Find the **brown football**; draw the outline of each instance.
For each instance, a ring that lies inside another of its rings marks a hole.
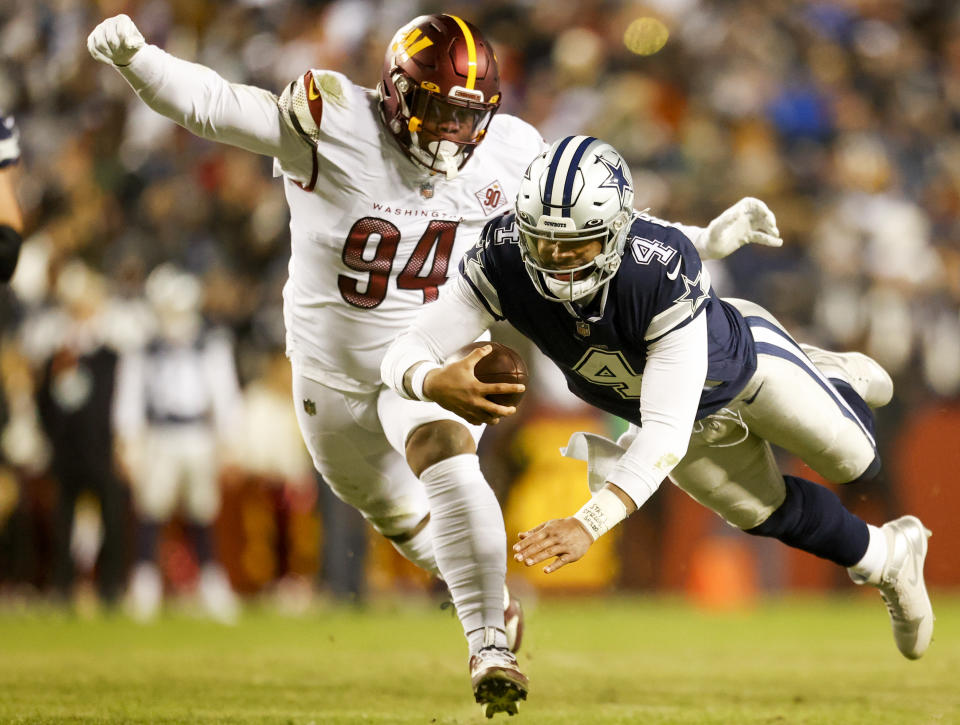
[[[485,383],[514,383],[526,385],[528,378],[527,368],[521,356],[511,348],[500,343],[477,341],[464,346],[457,351],[453,357],[457,359],[462,359],[478,348],[488,345],[492,346],[493,350],[476,364],[474,372],[477,379]],[[523,393],[505,394],[493,394],[487,397],[493,402],[505,406],[516,406],[523,397]]]

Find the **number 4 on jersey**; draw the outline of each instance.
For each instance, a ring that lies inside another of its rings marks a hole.
[[[366,309],[377,307],[386,297],[390,275],[401,237],[399,229],[389,221],[373,217],[365,217],[358,220],[351,228],[342,252],[342,259],[345,265],[354,271],[367,273],[369,277],[365,285],[361,281],[342,274],[338,276],[338,287],[345,301],[354,306]],[[438,298],[439,287],[446,282],[448,265],[454,243],[458,221],[432,220],[417,243],[409,259],[397,278],[397,288],[402,289],[418,289],[423,291],[423,303],[433,302]],[[366,260],[364,253],[370,238],[375,235],[379,236],[373,257]],[[424,267],[432,252],[432,262],[429,272],[423,276]]]
[[[641,395],[641,388],[642,376],[636,373],[620,351],[612,351],[591,347],[574,367],[575,371],[593,384],[612,387],[625,399],[639,399]]]

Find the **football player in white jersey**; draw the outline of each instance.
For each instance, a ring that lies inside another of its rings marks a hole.
[[[273,157],[275,174],[282,177],[291,213],[291,259],[284,294],[287,352],[293,367],[294,401],[303,437],[319,472],[339,497],[354,507],[409,560],[442,577],[449,589],[469,643],[471,677],[475,696],[488,712],[516,712],[516,701],[525,697],[528,684],[511,651],[516,648],[515,615],[505,620],[506,537],[499,504],[480,471],[475,445],[482,430],[434,404],[404,399],[381,384],[379,366],[386,347],[438,293],[488,220],[510,209],[526,164],[547,146],[530,124],[497,112],[500,102],[497,61],[489,44],[472,25],[452,15],[421,16],[399,30],[388,47],[378,90],[362,88],[335,71],[307,70],[279,94],[227,81],[212,70],[174,57],[146,42],[130,18],[120,14],[99,24],[87,39],[92,56],[115,67],[148,106],[200,136]],[[694,234],[717,258],[748,242],[779,245],[774,217],[760,202],[746,198]]]

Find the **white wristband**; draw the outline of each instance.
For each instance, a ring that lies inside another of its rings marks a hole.
[[[601,536],[627,517],[627,508],[619,496],[608,488],[601,488],[573,517],[582,523],[595,541]]]
[[[410,381],[410,389],[415,399],[426,402],[430,402],[430,399],[426,397],[423,390],[423,386],[426,375],[432,370],[441,368],[441,366],[433,362],[424,361],[419,364],[412,374]]]

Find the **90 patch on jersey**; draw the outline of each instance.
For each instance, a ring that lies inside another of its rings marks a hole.
[[[482,210],[485,216],[508,204],[507,197],[499,181],[495,180],[480,190],[475,192],[475,196],[480,204]]]

